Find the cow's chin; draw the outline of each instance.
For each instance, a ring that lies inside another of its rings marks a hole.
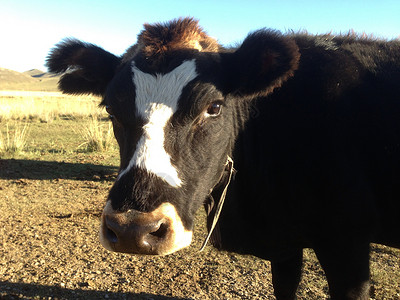
[[[119,212],[112,209],[111,203],[109,200],[105,207],[101,218],[100,237],[100,241],[103,246],[110,251],[134,254],[155,255],[165,255],[170,254],[190,245],[192,238],[192,231],[185,229],[181,220],[174,206],[169,203],[164,203],[151,212],[141,212],[134,210],[129,210],[125,212]]]

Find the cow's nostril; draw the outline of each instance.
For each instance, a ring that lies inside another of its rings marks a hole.
[[[168,225],[164,223],[161,223],[159,227],[156,231],[149,233],[151,235],[157,237],[161,239],[165,237],[167,235],[168,229]]]
[[[116,243],[118,242],[118,238],[114,231],[107,227],[105,233],[107,240],[112,243]]]

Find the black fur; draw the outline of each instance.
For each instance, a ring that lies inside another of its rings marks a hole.
[[[120,146],[122,169],[126,166],[142,133],[143,120],[138,117],[134,107],[135,89],[131,79],[130,64],[133,59],[136,66],[149,73],[164,73],[188,59],[195,59],[199,76],[186,86],[179,100],[179,106],[165,130],[165,147],[184,182],[181,188],[173,189],[160,179],[134,168],[130,175],[115,184],[110,193],[113,208],[122,211],[133,209],[150,212],[162,202],[170,202],[176,207],[187,229],[192,228],[195,213],[221,178],[228,154],[234,158],[237,174],[229,189],[219,223],[220,247],[231,251],[255,255],[272,261],[274,286],[277,299],[293,299],[300,279],[302,248],[309,247],[314,249],[328,278],[332,299],[368,299],[369,257],[369,243],[374,242],[400,248],[400,184],[400,42],[361,39],[351,35],[343,37],[284,34],[268,30],[261,30],[249,35],[239,48],[205,52],[183,47],[174,33],[173,46],[165,38],[158,48],[145,50],[147,40],[140,40],[121,60],[95,46],[75,41],[67,41],[57,47],[50,55],[48,66],[53,73],[74,69],[61,79],[61,89],[71,93],[89,92],[105,95],[102,104],[112,108],[115,133]],[[219,117],[204,118],[204,112],[215,100],[223,104]],[[184,45],[191,45],[186,37]]]
[[[104,95],[106,87],[109,82],[114,76],[116,68],[119,64],[121,59],[97,46],[79,41],[75,39],[66,39],[56,46],[50,53],[47,60],[47,66],[50,72],[59,74],[64,73],[59,82],[59,87],[61,91],[71,94],[87,94]]]
[[[259,30],[249,35],[235,52],[223,54],[221,56],[225,80],[225,84],[224,88],[225,92],[238,94],[241,96],[265,96],[278,87],[290,77],[298,67],[299,59],[300,55],[298,51],[298,47],[292,38],[283,38],[279,32],[270,30]]]

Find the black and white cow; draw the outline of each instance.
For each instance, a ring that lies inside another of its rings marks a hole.
[[[100,237],[103,246],[112,251],[143,254],[169,254],[189,245],[191,241],[194,216],[199,207],[206,204],[212,220],[221,194],[232,172],[230,157],[234,160],[236,173],[229,187],[213,240],[216,247],[240,253],[252,254],[271,261],[274,288],[277,299],[293,299],[300,279],[303,247],[313,248],[327,276],[332,299],[369,299],[369,243],[374,242],[400,248],[400,42],[365,39],[352,35],[344,36],[293,34],[283,35],[273,30],[259,30],[249,35],[238,49],[224,49],[201,29],[196,20],[185,18],[164,24],[146,25],[135,44],[120,58],[94,45],[71,39],[65,40],[52,50],[48,59],[49,71],[56,73],[65,73],[58,84],[63,92],[75,94],[90,93],[103,96],[102,103],[110,114],[119,146],[121,163],[118,177],[111,190],[103,212]]]

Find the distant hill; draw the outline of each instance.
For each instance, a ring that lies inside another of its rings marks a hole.
[[[0,90],[10,90],[33,91],[58,91],[57,84],[59,77],[42,71],[41,70],[33,69],[22,73],[4,68],[0,68]]]
[[[31,69],[31,70],[23,72],[22,74],[28,75],[28,76],[36,78],[50,78],[57,77],[56,75],[44,72],[40,70],[36,69]]]

